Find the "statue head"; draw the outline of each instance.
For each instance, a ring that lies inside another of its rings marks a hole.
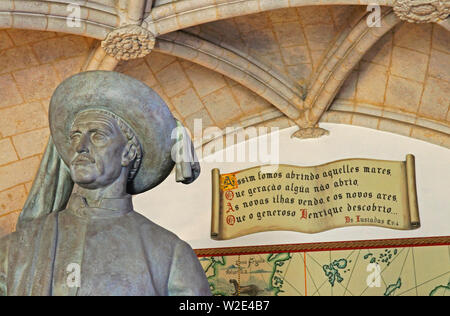
[[[150,88],[138,80],[116,72],[104,71],[90,71],[77,74],[67,79],[58,86],[53,95],[50,104],[49,117],[51,134],[57,150],[65,164],[70,170],[72,180],[77,184],[88,189],[105,187],[120,177],[128,178],[127,189],[128,194],[137,194],[155,187],[169,175],[175,164],[170,153],[176,141],[172,137],[172,131],[177,128],[177,123],[163,100]]]
[[[162,182],[175,169],[176,181],[186,184],[192,183],[200,175],[200,165],[195,157],[195,151],[188,135],[181,123],[175,120],[164,101],[153,90],[137,79],[113,71],[89,71],[77,74],[63,81],[55,90],[50,101],[49,118],[51,136],[32,188],[18,222],[18,227],[29,221],[46,214],[64,209],[72,193],[74,183],[87,189],[102,189],[119,178],[126,187],[126,193],[134,195],[150,190]],[[177,159],[172,159],[174,151]]]
[[[71,149],[70,173],[73,181],[80,186],[87,189],[95,189],[108,186],[117,181],[120,177],[125,178],[131,182],[139,169],[142,156],[142,149],[134,131],[120,118],[113,113],[103,110],[88,110],[79,113],[75,118],[70,131],[69,138]]]

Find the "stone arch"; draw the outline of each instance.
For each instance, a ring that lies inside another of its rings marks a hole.
[[[143,26],[147,28],[157,36],[201,24],[234,17],[264,12],[277,9],[316,5],[367,5],[375,3],[381,5],[390,6],[394,5],[392,0],[381,1],[335,0],[323,2],[319,2],[315,0],[218,0],[185,0],[183,1],[171,2],[154,8],[148,16],[144,19]]]
[[[401,22],[390,9],[389,10],[382,15],[381,27],[368,27],[366,20],[366,15],[362,16],[354,27],[348,27],[330,48],[327,55],[315,77],[309,89],[305,103],[306,112],[304,117],[299,121],[299,125],[306,128],[316,125],[333,100],[345,80],[356,65],[370,48],[387,32]]]
[[[302,128],[310,129],[317,125],[321,117],[325,113],[337,92],[355,65],[378,39],[401,21],[391,9],[384,11],[382,28],[368,28],[364,16],[360,18],[359,22],[348,27],[329,50],[325,60],[315,76],[315,81],[311,85],[304,101],[302,88],[283,78],[267,67],[247,56],[203,40],[203,50],[198,47],[189,45],[196,41],[184,32],[175,32],[165,34],[174,30],[212,21],[271,10],[309,5],[321,5],[314,1],[286,0],[220,0],[186,0],[169,3],[155,7],[141,25],[160,35],[155,50],[188,59],[193,58],[200,64],[232,78],[261,95]],[[69,13],[66,9],[69,1],[61,0],[37,1],[7,0],[0,5],[0,28],[10,27],[73,33],[102,40],[108,32],[116,28],[126,21],[130,21],[129,15],[124,9],[128,3],[136,22],[147,10],[144,0],[120,0],[114,5],[108,5],[109,0],[85,1],[81,8],[81,30],[75,30],[67,27],[66,20]],[[106,54],[101,47],[97,47],[92,53],[83,69],[88,70],[98,69],[113,70],[118,62]],[[437,23],[449,31],[448,19]],[[394,1],[380,1],[379,5],[394,6]],[[369,4],[350,0],[344,4],[364,5]],[[341,0],[325,4],[342,4]]]
[[[301,98],[302,94],[302,88],[279,74],[274,70],[244,54],[238,54],[225,48],[184,32],[179,31],[159,37],[154,50],[163,53],[179,57],[201,65],[212,70],[222,74],[236,81],[264,98],[276,107],[290,119],[295,119],[299,117],[303,102]]]
[[[99,39],[104,39],[109,32],[119,25],[120,19],[116,8],[108,6],[104,4],[86,1],[79,5],[79,21],[72,20],[71,15],[73,11],[70,6],[70,1],[53,1],[55,0],[42,1],[30,0],[32,1],[10,0],[5,0],[0,5],[0,28],[16,28],[33,30],[63,32]],[[66,23],[70,21],[75,23]]]

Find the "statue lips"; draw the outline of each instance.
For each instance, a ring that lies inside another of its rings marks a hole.
[[[96,160],[89,155],[85,154],[80,154],[72,161],[72,165],[75,166],[81,165],[84,166],[90,164],[94,164]]]

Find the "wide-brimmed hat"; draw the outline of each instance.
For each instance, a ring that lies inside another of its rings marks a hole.
[[[69,138],[71,128],[77,114],[83,111],[96,109],[105,110],[113,113],[127,123],[135,133],[142,147],[143,155],[140,167],[135,177],[128,183],[127,190],[128,194],[138,194],[146,191],[160,184],[171,172],[175,164],[171,156],[171,152],[175,139],[171,138],[172,131],[178,125],[164,101],[150,88],[139,80],[120,73],[109,71],[89,71],[77,74],[63,81],[54,92],[50,102],[49,117],[51,134],[57,150],[66,164],[69,165],[71,148]]]

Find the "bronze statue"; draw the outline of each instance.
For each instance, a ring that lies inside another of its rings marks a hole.
[[[30,194],[19,219],[16,232],[0,239],[0,295],[211,295],[204,271],[190,246],[175,235],[133,211],[131,195],[142,193],[158,185],[168,176],[174,167],[173,152],[177,158],[177,180],[186,184],[195,180],[199,173],[199,163],[188,159],[180,160],[180,155],[193,155],[193,145],[173,149],[177,141],[172,132],[183,128],[173,117],[164,102],[154,91],[138,80],[115,72],[94,71],[77,74],[61,83],[52,96],[49,114],[51,137]],[[162,206],[148,205],[156,209]]]

